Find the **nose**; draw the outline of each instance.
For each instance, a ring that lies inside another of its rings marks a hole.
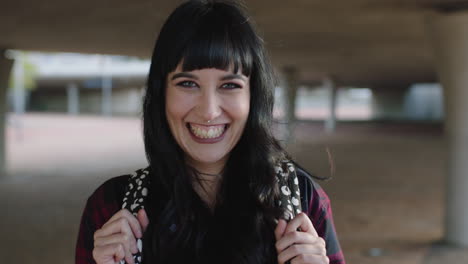
[[[203,122],[205,122],[213,120],[220,116],[222,111],[220,103],[221,103],[220,99],[216,93],[215,91],[205,91],[200,95],[200,99],[198,103],[198,113]]]

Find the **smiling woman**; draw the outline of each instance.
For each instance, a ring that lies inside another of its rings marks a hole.
[[[149,166],[128,175],[112,178],[99,187],[89,198],[83,214],[76,250],[76,263],[113,264],[117,262],[138,263],[326,263],[343,264],[344,260],[334,228],[330,204],[326,194],[307,173],[293,162],[271,133],[274,81],[272,70],[261,39],[256,33],[249,18],[236,3],[222,1],[195,1],[185,2],[171,14],[162,28],[154,48],[143,108],[143,125],[145,149]]]

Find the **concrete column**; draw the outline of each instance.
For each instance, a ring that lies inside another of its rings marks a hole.
[[[331,79],[327,78],[323,80],[323,85],[327,90],[329,94],[329,115],[327,119],[325,121],[325,131],[328,133],[333,133],[336,129],[336,122],[337,118],[336,118],[337,96],[337,90],[336,86]]]
[[[106,56],[105,55],[102,59],[102,77],[101,81],[102,91],[102,114],[105,116],[111,116],[112,114],[112,77],[110,73],[109,72],[110,58]]]
[[[112,114],[112,80],[110,76],[109,76],[102,78],[102,114],[105,116],[111,116]]]
[[[394,120],[405,119],[405,99],[408,89],[406,88],[403,89],[398,87],[393,88],[383,89],[372,89],[372,107],[373,119],[380,120]]]
[[[25,97],[24,64],[24,56],[23,52],[19,51],[14,51],[14,57],[15,59],[13,68],[14,86],[14,92],[13,101],[14,101],[13,105],[15,113],[18,115],[24,114],[25,110],[25,106],[26,102]]]
[[[6,177],[6,132],[5,134],[6,126],[7,99],[8,84],[11,71],[13,67],[13,60],[7,59],[5,56],[5,50],[0,49],[0,180]]]
[[[68,106],[67,104],[68,109],[68,113],[72,115],[76,115],[79,114],[80,109],[79,90],[79,89],[76,83],[69,83],[67,86],[67,92]]]
[[[468,120],[468,22],[468,10],[448,13],[435,13],[429,16],[427,28],[433,44],[436,65],[439,78],[444,88],[445,120],[445,130],[447,157],[447,177],[446,204],[445,238],[448,243],[468,247]]]
[[[296,69],[291,67],[284,68],[285,84],[285,116],[287,121],[293,123],[296,121],[295,111],[296,105],[296,98],[298,86],[298,74]]]
[[[296,68],[291,67],[287,67],[283,69],[284,79],[284,97],[285,106],[284,110],[285,110],[284,116],[287,123],[286,142],[292,142],[294,132],[296,124],[296,118],[295,114],[296,104],[296,98],[298,86],[298,73]]]

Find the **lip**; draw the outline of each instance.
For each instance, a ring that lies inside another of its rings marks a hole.
[[[211,144],[219,142],[223,140],[227,130],[229,129],[229,124],[223,124],[226,126],[223,133],[218,137],[216,138],[207,138],[205,139],[199,138],[193,134],[193,133],[190,128],[190,124],[188,122],[186,126],[186,127],[193,140],[201,144]],[[214,124],[212,125],[201,125],[207,127],[214,126],[218,126],[222,124]],[[196,124],[199,125],[201,124]]]

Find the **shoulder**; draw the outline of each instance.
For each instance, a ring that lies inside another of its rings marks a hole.
[[[295,164],[295,167],[298,179],[301,192],[301,196],[304,204],[302,207],[305,212],[311,216],[315,213],[319,212],[329,207],[330,207],[330,200],[324,189],[318,184],[316,179],[308,172],[297,164]]]
[[[131,173],[111,178],[102,183],[89,197],[86,205],[85,212],[91,212],[99,222],[105,221],[122,208],[124,201],[129,197],[125,197],[126,194],[133,194],[137,189],[136,187],[140,188],[143,182],[142,178],[148,175],[148,168],[141,168]]]
[[[93,235],[97,229],[101,228],[116,212],[120,210],[126,184],[130,175],[123,175],[107,180],[98,187],[88,198],[83,212],[81,218],[75,252],[75,263],[94,263],[92,255],[92,251],[94,247],[94,242]]]
[[[112,203],[113,201],[120,200],[117,198],[123,198],[125,187],[129,180],[130,174],[126,175],[123,175],[111,178],[107,180],[99,186],[96,189],[88,198],[88,204],[101,203]]]
[[[107,180],[95,189],[95,191],[88,197],[84,213],[89,215],[89,217],[93,219],[97,228],[99,228],[114,214],[119,210],[120,210],[126,186],[130,175],[121,175]]]
[[[330,260],[330,263],[344,264],[345,262],[344,258],[334,225],[333,216],[330,199],[324,190],[308,172],[296,164],[295,165],[301,191],[301,197],[303,204],[303,211],[307,213],[312,222],[314,227],[319,235],[320,236],[325,239],[327,247],[327,254]]]

